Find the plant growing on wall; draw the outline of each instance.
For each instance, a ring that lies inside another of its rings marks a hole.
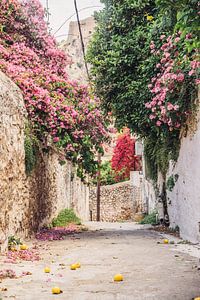
[[[172,191],[178,179],[179,175],[177,174],[173,175],[170,175],[172,176],[168,177],[166,184],[166,186],[167,190]]]
[[[134,138],[131,137],[129,129],[125,129],[122,134],[121,133],[117,139],[116,144],[114,151],[111,162],[112,168],[115,172],[115,179],[118,181],[124,180],[128,180],[130,177],[130,171],[133,170],[140,170],[140,162],[139,158],[135,155],[135,142]]]
[[[29,118],[34,134],[40,142],[42,147],[46,149],[52,144],[59,148],[64,153],[64,157],[78,165],[78,173],[82,178],[86,172],[92,174],[96,171],[95,151],[101,151],[101,144],[107,139],[106,124],[99,106],[99,102],[88,87],[69,80],[68,76],[65,70],[67,65],[71,60],[57,47],[55,39],[49,34],[47,26],[44,20],[45,12],[38,0],[2,0],[0,3],[0,69],[8,75],[20,88],[23,94]],[[26,140],[26,147],[28,144],[28,140]]]
[[[159,169],[165,178],[169,160],[177,158],[180,144],[179,136],[182,129],[187,130],[187,118],[192,112],[194,102],[197,94],[199,59],[197,36],[198,26],[198,1],[159,1],[121,0],[123,1],[101,0],[105,5],[105,9],[96,15],[97,28],[89,48],[88,59],[92,66],[91,72],[97,93],[102,100],[102,105],[106,112],[111,111],[116,118],[116,125],[120,128],[127,126],[136,134],[144,139],[145,147],[145,154],[152,178],[156,181]]]

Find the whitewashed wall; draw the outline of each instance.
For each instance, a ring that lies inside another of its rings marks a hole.
[[[178,160],[174,165],[171,161],[167,175],[167,179],[173,175],[178,175],[178,179],[172,191],[167,191],[168,210],[170,221],[170,226],[174,228],[178,226],[180,230],[181,237],[192,242],[200,242],[200,112],[198,112],[196,117],[195,125],[196,129],[192,131],[191,124],[189,125],[190,133],[181,139],[181,146]],[[154,189],[152,184],[153,183],[145,180],[144,189],[148,204],[148,211],[151,212],[157,205],[157,201]],[[159,173],[157,185],[158,185],[158,189],[162,186],[163,178]]]
[[[179,157],[177,162],[174,167],[171,163],[171,165],[168,173],[168,177],[173,174],[178,174],[178,179],[172,191],[167,193],[168,199],[168,207],[171,224],[173,227],[177,225],[180,227],[181,236],[185,239],[189,240],[193,242],[200,242],[200,230],[199,226],[200,218],[200,112],[198,112],[197,119],[197,130],[192,136],[190,135],[182,139]]]

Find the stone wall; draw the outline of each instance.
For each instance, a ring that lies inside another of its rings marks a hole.
[[[2,249],[9,235],[17,235],[23,237],[28,236],[38,229],[38,227],[50,222],[57,214],[61,209],[66,208],[73,207],[77,214],[84,220],[89,220],[89,188],[83,185],[80,180],[76,176],[72,166],[69,162],[62,166],[59,163],[57,154],[53,150],[46,154],[43,154],[38,157],[37,165],[31,176],[27,176],[25,170],[24,132],[26,116],[26,112],[22,95],[16,85],[0,71],[0,192],[0,245]]]
[[[33,227],[36,229],[40,226],[50,223],[55,216],[64,208],[73,208],[77,215],[84,221],[89,220],[89,190],[88,186],[83,184],[76,174],[76,171],[70,162],[66,161],[66,164],[61,166],[58,159],[58,155],[52,150],[48,154],[44,154],[39,158],[38,163],[32,175],[26,177],[27,187],[31,194],[28,198],[33,199],[31,210],[36,218],[37,222]]]
[[[117,221],[134,220],[135,213],[139,211],[138,203],[140,203],[141,197],[141,189],[137,187],[132,185],[130,181],[124,182],[116,184],[105,186],[101,186],[101,192],[100,203],[101,201],[100,210],[100,217],[101,221],[106,221],[113,222]],[[92,217],[91,219],[94,221],[96,220],[96,214],[97,198],[96,187],[90,188],[90,213]]]

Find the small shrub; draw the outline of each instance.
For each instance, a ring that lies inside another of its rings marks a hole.
[[[53,219],[52,224],[53,227],[64,227],[68,225],[70,223],[76,224],[77,225],[81,225],[81,221],[76,215],[72,209],[65,209],[61,211],[56,218]]]
[[[9,236],[8,239],[8,247],[9,251],[12,247],[18,246],[16,245],[21,245],[22,243],[20,239],[21,238],[18,238],[14,236]]]
[[[177,181],[179,176],[177,175],[179,174],[174,174],[176,175],[171,175],[168,179],[166,185],[167,191],[168,189],[171,193]]]
[[[139,222],[139,224],[147,224],[156,225],[157,223],[157,213],[158,212],[154,211],[150,214],[145,216],[144,219]]]

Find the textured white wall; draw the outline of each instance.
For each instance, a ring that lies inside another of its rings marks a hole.
[[[195,242],[200,241],[199,223],[200,221],[200,120],[200,114],[199,112],[197,117],[198,125],[197,129],[193,136],[188,136],[182,139],[179,158],[174,168],[171,164],[168,174],[169,177],[172,174],[178,174],[179,177],[172,192],[167,192],[168,200],[168,207],[171,223],[174,226],[178,225],[180,228],[181,236],[185,239]]]
[[[145,211],[145,212],[152,213],[156,208],[157,203],[156,200],[156,195],[154,187],[152,181],[151,181],[144,179],[143,187],[144,191],[143,196],[144,194]]]
[[[178,175],[178,178],[172,191],[167,190],[168,211],[170,220],[170,226],[174,228],[179,225],[181,237],[192,242],[200,242],[200,110],[199,109],[193,117],[192,115],[188,121],[188,131],[187,135],[182,137],[181,142],[179,157],[176,163],[170,162],[169,169],[166,178],[166,182],[170,176]],[[154,187],[152,183],[144,178],[144,193],[147,204],[147,210],[150,214],[153,209],[157,209],[157,199]],[[162,189],[163,179],[162,175],[159,172],[157,183],[158,195]],[[200,102],[198,103],[198,107],[200,108]]]
[[[178,175],[178,179],[172,191],[167,191],[168,210],[170,221],[170,226],[174,228],[179,225],[181,237],[192,242],[200,242],[200,170],[200,110],[196,117],[196,129],[194,133],[182,138],[178,161],[174,165],[171,161],[167,175],[167,179],[173,175]],[[144,181],[144,189],[148,205],[148,212],[150,212],[157,207],[157,202],[154,189],[152,183],[146,180]],[[159,193],[161,189],[163,181],[161,174],[159,174],[157,184]]]

